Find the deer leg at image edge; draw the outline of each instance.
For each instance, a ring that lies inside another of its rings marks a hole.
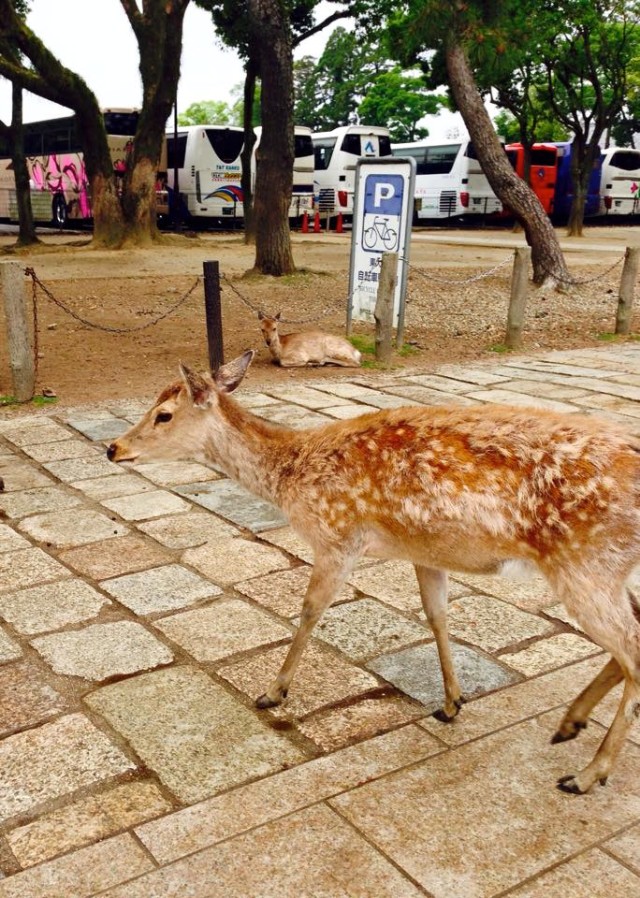
[[[452,660],[447,625],[447,608],[448,576],[446,572],[416,565],[415,569],[424,611],[435,637],[443,679],[445,698],[444,707],[432,715],[442,722],[450,722],[458,713],[462,703],[461,691]]]
[[[568,741],[578,736],[581,730],[585,728],[590,714],[593,709],[604,697],[608,692],[624,679],[624,675],[620,666],[616,659],[611,658],[607,664],[571,704],[564,717],[557,731],[551,739],[552,744]]]
[[[305,596],[298,628],[281,669],[266,693],[256,699],[256,706],[261,709],[272,707],[280,704],[287,695],[289,687],[311,633],[319,619],[335,598],[353,567],[354,559],[350,558],[346,564],[343,559],[325,555],[320,563],[315,562]]]

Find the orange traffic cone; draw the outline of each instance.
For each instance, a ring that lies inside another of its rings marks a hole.
[[[343,233],[343,217],[341,212],[339,212],[337,216],[336,223],[336,233]]]
[[[304,233],[308,233],[309,231],[308,213],[305,211],[303,214],[302,221],[301,232]]]
[[[316,211],[314,218],[313,232],[316,233],[320,233],[321,229],[320,220],[320,216],[319,212]]]

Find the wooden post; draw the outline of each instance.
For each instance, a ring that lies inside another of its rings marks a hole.
[[[529,270],[531,255],[531,247],[516,247],[512,275],[510,300],[508,312],[505,340],[505,346],[509,349],[517,349],[520,345],[528,293]]]
[[[394,295],[397,275],[398,257],[397,253],[386,252],[382,254],[382,258],[374,316],[376,322],[375,343],[375,355],[377,360],[387,364],[391,362],[392,353],[393,315]]]
[[[637,279],[640,262],[640,247],[627,247],[624,262],[619,291],[619,297],[616,317],[615,334],[628,335],[630,331],[630,325],[633,307],[635,283]]]
[[[214,374],[224,362],[223,351],[222,319],[219,268],[219,261],[208,261],[203,263],[204,279],[205,314],[206,320],[210,371]]]
[[[13,394],[18,401],[27,401],[33,398],[35,387],[35,361],[28,319],[24,280],[24,268],[22,264],[12,261],[0,262],[0,280],[3,294],[6,319],[9,360],[13,383]]]

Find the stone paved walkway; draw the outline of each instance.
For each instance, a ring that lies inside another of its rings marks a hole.
[[[292,635],[310,570],[308,552],[273,508],[249,496],[214,470],[197,464],[152,464],[127,472],[106,460],[103,443],[123,432],[143,409],[133,401],[93,410],[58,411],[0,421],[0,473],[6,481],[0,504],[7,516],[0,532],[0,898],[254,898],[431,897],[442,898],[632,898],[640,895],[640,728],[636,728],[607,787],[577,798],[557,791],[555,779],[589,760],[611,718],[617,695],[605,700],[581,739],[554,747],[548,743],[565,705],[604,663],[604,657],[558,606],[541,580],[511,581],[458,575],[451,582],[450,621],[456,659],[469,702],[451,726],[430,717],[442,698],[439,665],[409,565],[364,562],[319,626],[284,708],[258,713],[252,705],[279,666]],[[297,387],[284,377],[282,387],[239,397],[268,418],[300,426],[402,404],[507,402],[589,413],[626,424],[640,436],[640,347],[627,346],[497,360],[491,365],[443,368],[435,375],[345,373],[344,379]]]

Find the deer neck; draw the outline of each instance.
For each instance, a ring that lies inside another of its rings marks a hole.
[[[230,396],[223,394],[219,396],[219,408],[211,419],[205,442],[205,455],[229,476],[251,492],[278,505],[280,483],[282,472],[295,454],[295,431],[267,421],[245,410]]]
[[[273,335],[272,335],[269,347],[274,358],[279,361],[281,358],[283,347],[281,341],[280,336],[277,329]]]

